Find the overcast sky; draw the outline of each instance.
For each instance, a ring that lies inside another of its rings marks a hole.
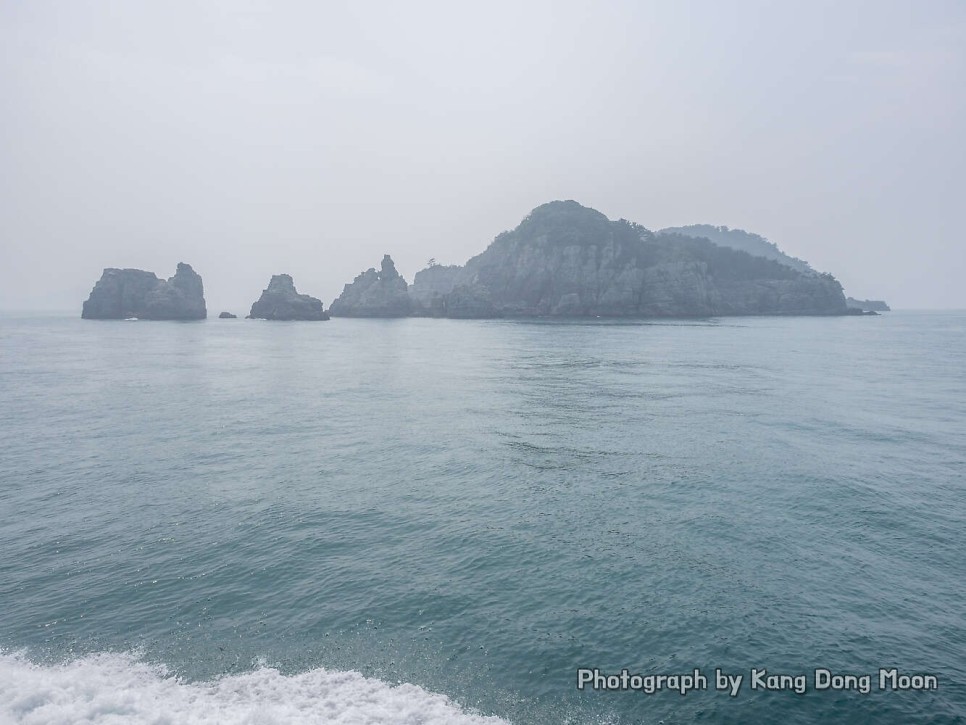
[[[542,202],[567,198],[654,229],[696,222],[753,230],[839,279],[852,296],[884,298],[898,308],[966,308],[966,3],[935,1],[523,2],[177,2],[0,0],[0,309],[78,309],[104,267],[139,267],[166,277],[184,260],[203,275],[210,314],[226,308],[243,315],[274,273],[291,272],[299,289],[330,302],[355,275],[390,253],[408,282],[429,258],[461,264]]]

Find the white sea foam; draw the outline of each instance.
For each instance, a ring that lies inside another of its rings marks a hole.
[[[143,723],[153,725],[174,725],[201,723],[234,723],[248,725],[269,725],[297,723],[432,725],[436,724],[499,725],[505,720],[468,713],[443,695],[431,693],[413,684],[394,685],[350,671],[331,671],[320,668],[288,676],[268,667],[205,682],[187,683],[169,675],[163,666],[150,665],[129,654],[102,653],[55,665],[36,665],[22,654],[0,653],[0,725],[16,724],[113,725]]]

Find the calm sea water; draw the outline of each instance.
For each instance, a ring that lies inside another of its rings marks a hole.
[[[686,322],[363,320],[299,323],[211,320],[200,323],[96,322],[71,318],[5,316],[0,331],[0,722],[497,722],[530,723],[965,722],[966,711],[966,313],[893,313],[874,318],[743,318]],[[646,674],[701,672],[710,677],[708,692],[579,692],[578,667]],[[926,692],[878,691],[878,668],[936,675],[940,688]],[[752,668],[808,676],[807,693],[752,691],[747,679]],[[811,673],[873,674],[873,692],[814,691]],[[714,690],[714,668],[746,677],[736,698]]]

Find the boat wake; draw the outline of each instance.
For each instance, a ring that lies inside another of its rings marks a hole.
[[[32,663],[24,653],[0,652],[0,725],[64,723],[176,725],[202,723],[226,723],[250,725],[280,725],[290,723],[330,723],[340,725],[444,725],[505,725],[506,721],[469,712],[446,697],[407,683],[394,685],[350,671],[331,671],[321,668],[287,676],[270,667],[202,682],[187,682],[171,675],[163,665],[149,665],[131,653],[99,653],[52,666]]]

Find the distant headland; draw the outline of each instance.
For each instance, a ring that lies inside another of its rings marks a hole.
[[[573,201],[553,201],[535,208],[515,229],[499,234],[484,251],[461,265],[442,266],[432,260],[408,285],[387,253],[377,268],[361,271],[326,311],[320,299],[297,292],[291,275],[275,274],[247,317],[271,320],[326,320],[333,317],[429,317],[452,318],[550,317],[700,317],[750,315],[862,315],[890,309],[883,301],[847,299],[839,282],[830,274],[816,272],[807,262],[787,255],[766,239],[744,231],[706,225],[670,228],[656,232],[624,219],[612,221],[603,214]],[[89,319],[205,319],[206,313],[201,277],[187,264],[180,263],[176,275],[165,282],[149,272],[132,269],[106,269],[84,304],[82,317]]]
[[[846,301],[849,308],[870,312],[880,312],[891,311],[890,307],[885,301],[879,300],[859,300],[851,297],[847,297]]]

